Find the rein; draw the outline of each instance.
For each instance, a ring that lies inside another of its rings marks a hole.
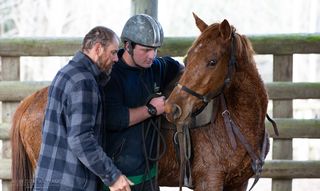
[[[230,115],[230,113],[227,108],[225,98],[223,94],[221,94],[220,99],[222,106],[222,111],[223,109],[222,115],[224,119],[224,122],[226,126],[226,130],[233,149],[234,150],[236,150],[237,146],[235,138],[236,136],[240,142],[244,147],[248,153],[251,158],[252,162],[251,166],[253,171],[255,175],[255,179],[252,186],[250,187],[249,191],[253,188],[258,181],[260,177],[262,170],[262,166],[264,165],[264,161],[267,148],[268,139],[268,135],[266,129],[265,129],[263,142],[261,150],[260,157],[256,155],[252,147],[245,137],[241,132],[240,129],[232,119]]]
[[[158,163],[165,153],[167,149],[165,139],[161,132],[161,118],[159,117],[152,117],[147,124],[144,124],[144,126],[141,131],[143,139],[142,138],[142,143],[144,154],[146,164],[146,168],[144,173],[143,178],[141,189],[143,190],[146,179],[151,178],[149,176],[152,170],[149,164],[150,161],[156,162],[155,170],[158,172],[158,167],[159,165]],[[148,151],[147,149],[147,145],[145,141],[150,130],[151,132],[152,130],[152,138],[150,144],[152,145],[156,144],[156,152],[154,158],[152,155],[152,149]],[[158,181],[158,173],[157,174],[156,172],[155,183],[154,185],[150,180],[151,191],[156,191],[158,184],[157,179]],[[160,146],[162,144],[163,148],[164,149],[160,150]]]

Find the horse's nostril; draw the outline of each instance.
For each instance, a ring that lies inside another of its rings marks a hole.
[[[177,104],[173,104],[172,109],[173,118],[174,120],[178,119],[181,115],[182,114],[181,109]]]

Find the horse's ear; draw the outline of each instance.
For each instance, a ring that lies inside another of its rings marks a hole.
[[[219,30],[221,35],[224,40],[227,40],[231,38],[231,35],[232,31],[231,27],[229,23],[225,18],[221,24],[220,23]]]
[[[202,32],[209,26],[194,13],[193,14],[195,21],[195,22],[197,26],[200,30]]]

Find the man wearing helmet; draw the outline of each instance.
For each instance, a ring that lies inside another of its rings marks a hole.
[[[121,39],[125,47],[118,52],[119,61],[113,67],[110,81],[105,88],[105,103],[104,107],[106,111],[105,120],[105,137],[107,137],[104,147],[106,153],[111,156],[115,164],[135,185],[130,188],[134,191],[146,191],[159,190],[159,186],[155,186],[155,176],[156,174],[155,161],[149,158],[155,158],[157,142],[155,134],[155,128],[150,125],[159,115],[163,114],[164,110],[165,96],[153,96],[159,94],[178,74],[184,68],[181,64],[169,57],[156,57],[158,48],[162,45],[163,39],[163,31],[161,25],[156,19],[144,14],[140,14],[132,17],[126,22],[121,35]]]

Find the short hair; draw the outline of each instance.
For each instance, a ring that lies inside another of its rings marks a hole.
[[[119,38],[114,31],[106,27],[100,26],[96,26],[87,33],[84,38],[82,44],[82,51],[88,50],[92,49],[92,48],[96,43],[100,43],[102,46],[107,47],[114,38],[118,39],[119,41]]]

